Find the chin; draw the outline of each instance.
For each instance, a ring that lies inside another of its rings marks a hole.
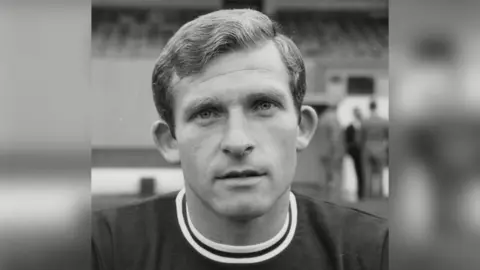
[[[250,220],[262,216],[266,213],[271,209],[272,204],[265,200],[252,199],[228,198],[230,199],[220,201],[213,207],[217,213],[223,216],[236,220]]]

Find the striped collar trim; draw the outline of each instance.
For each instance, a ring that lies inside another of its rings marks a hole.
[[[297,222],[297,208],[296,199],[293,193],[290,193],[290,208],[284,225],[280,231],[272,238],[260,244],[245,246],[236,246],[220,244],[206,238],[194,227],[190,219],[188,212],[185,195],[185,191],[183,188],[178,194],[176,198],[176,205],[178,222],[183,235],[189,244],[198,252],[202,255],[210,259],[221,263],[234,264],[247,264],[263,262],[274,257],[284,250],[291,242],[295,233]]]

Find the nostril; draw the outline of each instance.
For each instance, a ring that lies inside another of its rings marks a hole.
[[[245,156],[249,154],[254,150],[254,146],[250,144],[245,146],[239,146],[241,145],[227,147],[223,148],[222,151],[223,153],[238,156]]]
[[[254,149],[252,145],[248,145],[241,154],[243,156],[250,154],[253,150]]]

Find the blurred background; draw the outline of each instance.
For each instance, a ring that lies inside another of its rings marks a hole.
[[[370,159],[359,152],[351,156],[349,136],[346,131],[349,126],[358,122],[354,127],[358,131],[364,120],[368,122],[373,116],[373,129],[388,128],[389,106],[389,76],[388,72],[389,36],[388,2],[383,0],[295,0],[179,0],[173,1],[93,0],[92,5],[91,67],[92,108],[91,129],[92,151],[92,209],[112,207],[179,190],[183,185],[183,177],[180,168],[166,163],[154,146],[150,131],[152,124],[158,117],[153,103],[150,84],[154,63],[162,48],[179,27],[198,16],[218,9],[235,8],[250,8],[262,11],[278,22],[302,51],[307,69],[307,92],[304,103],[315,108],[319,117],[318,129],[308,149],[300,154],[293,188],[320,198],[354,206],[386,217],[388,208],[388,168],[385,153],[379,173],[381,177],[370,181],[373,176],[362,171],[357,174],[355,165],[368,168]],[[373,99],[378,106],[373,115],[368,106]],[[387,145],[380,150],[388,153],[388,138],[380,142]],[[356,119],[354,115],[355,107],[363,119]],[[365,189],[367,193],[359,195],[359,188]],[[360,177],[368,180],[359,182]],[[368,192],[376,187],[376,191]]]
[[[392,1],[390,8],[390,42],[390,73],[393,91],[389,99],[392,103],[391,118],[395,120],[391,127],[391,158],[392,170],[390,215],[391,233],[391,264],[396,269],[479,269],[480,233],[480,109],[480,38],[479,1]]]
[[[150,73],[160,47],[149,57],[143,57],[139,50],[122,51],[96,37],[95,10],[168,10],[189,10],[189,6],[202,10],[223,8],[223,2],[208,3],[193,1],[177,1],[174,7],[158,0],[127,1],[121,2],[111,0],[100,2],[76,1],[61,5],[47,4],[43,1],[0,1],[0,269],[12,270],[43,269],[89,269],[91,208],[110,207],[138,199],[142,189],[149,196],[180,188],[182,183],[178,168],[170,168],[154,150],[149,133],[151,121],[157,118],[150,96]],[[480,26],[478,1],[410,0],[389,0],[387,21],[385,3],[359,0],[298,1],[279,1],[281,8],[268,1],[262,3],[266,13],[316,11],[331,19],[325,14],[363,14],[389,24],[389,63],[380,68],[373,64],[380,61],[376,55],[351,57],[348,53],[324,56],[320,51],[332,47],[316,45],[319,56],[313,57],[304,50],[309,75],[309,96],[305,102],[315,103],[322,116],[332,107],[333,93],[342,93],[343,103],[356,99],[354,95],[343,95],[348,81],[343,74],[329,81],[326,70],[355,70],[356,74],[372,76],[371,70],[384,70],[392,90],[388,95],[390,102],[390,158],[389,221],[391,228],[390,268],[404,270],[445,269],[478,270],[480,243],[480,110]],[[317,139],[308,152],[302,153],[298,170],[313,176],[296,176],[296,186],[307,181],[321,187],[303,189],[312,192],[324,186],[327,178],[321,160]],[[344,201],[357,205],[386,199],[366,199],[364,203],[356,203],[353,184],[345,184],[347,192]],[[349,36],[337,34],[323,42],[330,44],[349,44],[354,39]],[[363,114],[368,117],[369,95],[359,96]],[[352,119],[351,108],[344,115],[339,104],[336,116],[341,124],[343,115]],[[388,84],[384,77],[374,84],[376,88]],[[377,94],[379,113],[388,106],[381,105],[381,95]],[[313,65],[319,73],[310,73]],[[324,136],[319,126],[318,137]],[[302,14],[301,19],[312,18]],[[364,25],[356,21],[355,26]]]

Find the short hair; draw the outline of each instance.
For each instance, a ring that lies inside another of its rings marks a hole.
[[[369,107],[371,111],[375,111],[377,108],[377,104],[375,100],[371,100],[373,101],[370,101]]]
[[[306,90],[306,79],[304,62],[300,51],[293,41],[282,33],[279,25],[263,13],[248,9],[232,9],[230,10],[220,10],[203,15],[183,25],[169,40],[163,49],[155,64],[152,77],[152,87],[155,106],[161,118],[169,125],[172,136],[175,138],[175,127],[173,111],[174,95],[172,88],[172,82],[174,78],[182,78],[201,73],[205,66],[217,57],[230,52],[257,47],[269,41],[273,41],[280,54],[289,74],[289,85],[300,122],[300,110]]]

